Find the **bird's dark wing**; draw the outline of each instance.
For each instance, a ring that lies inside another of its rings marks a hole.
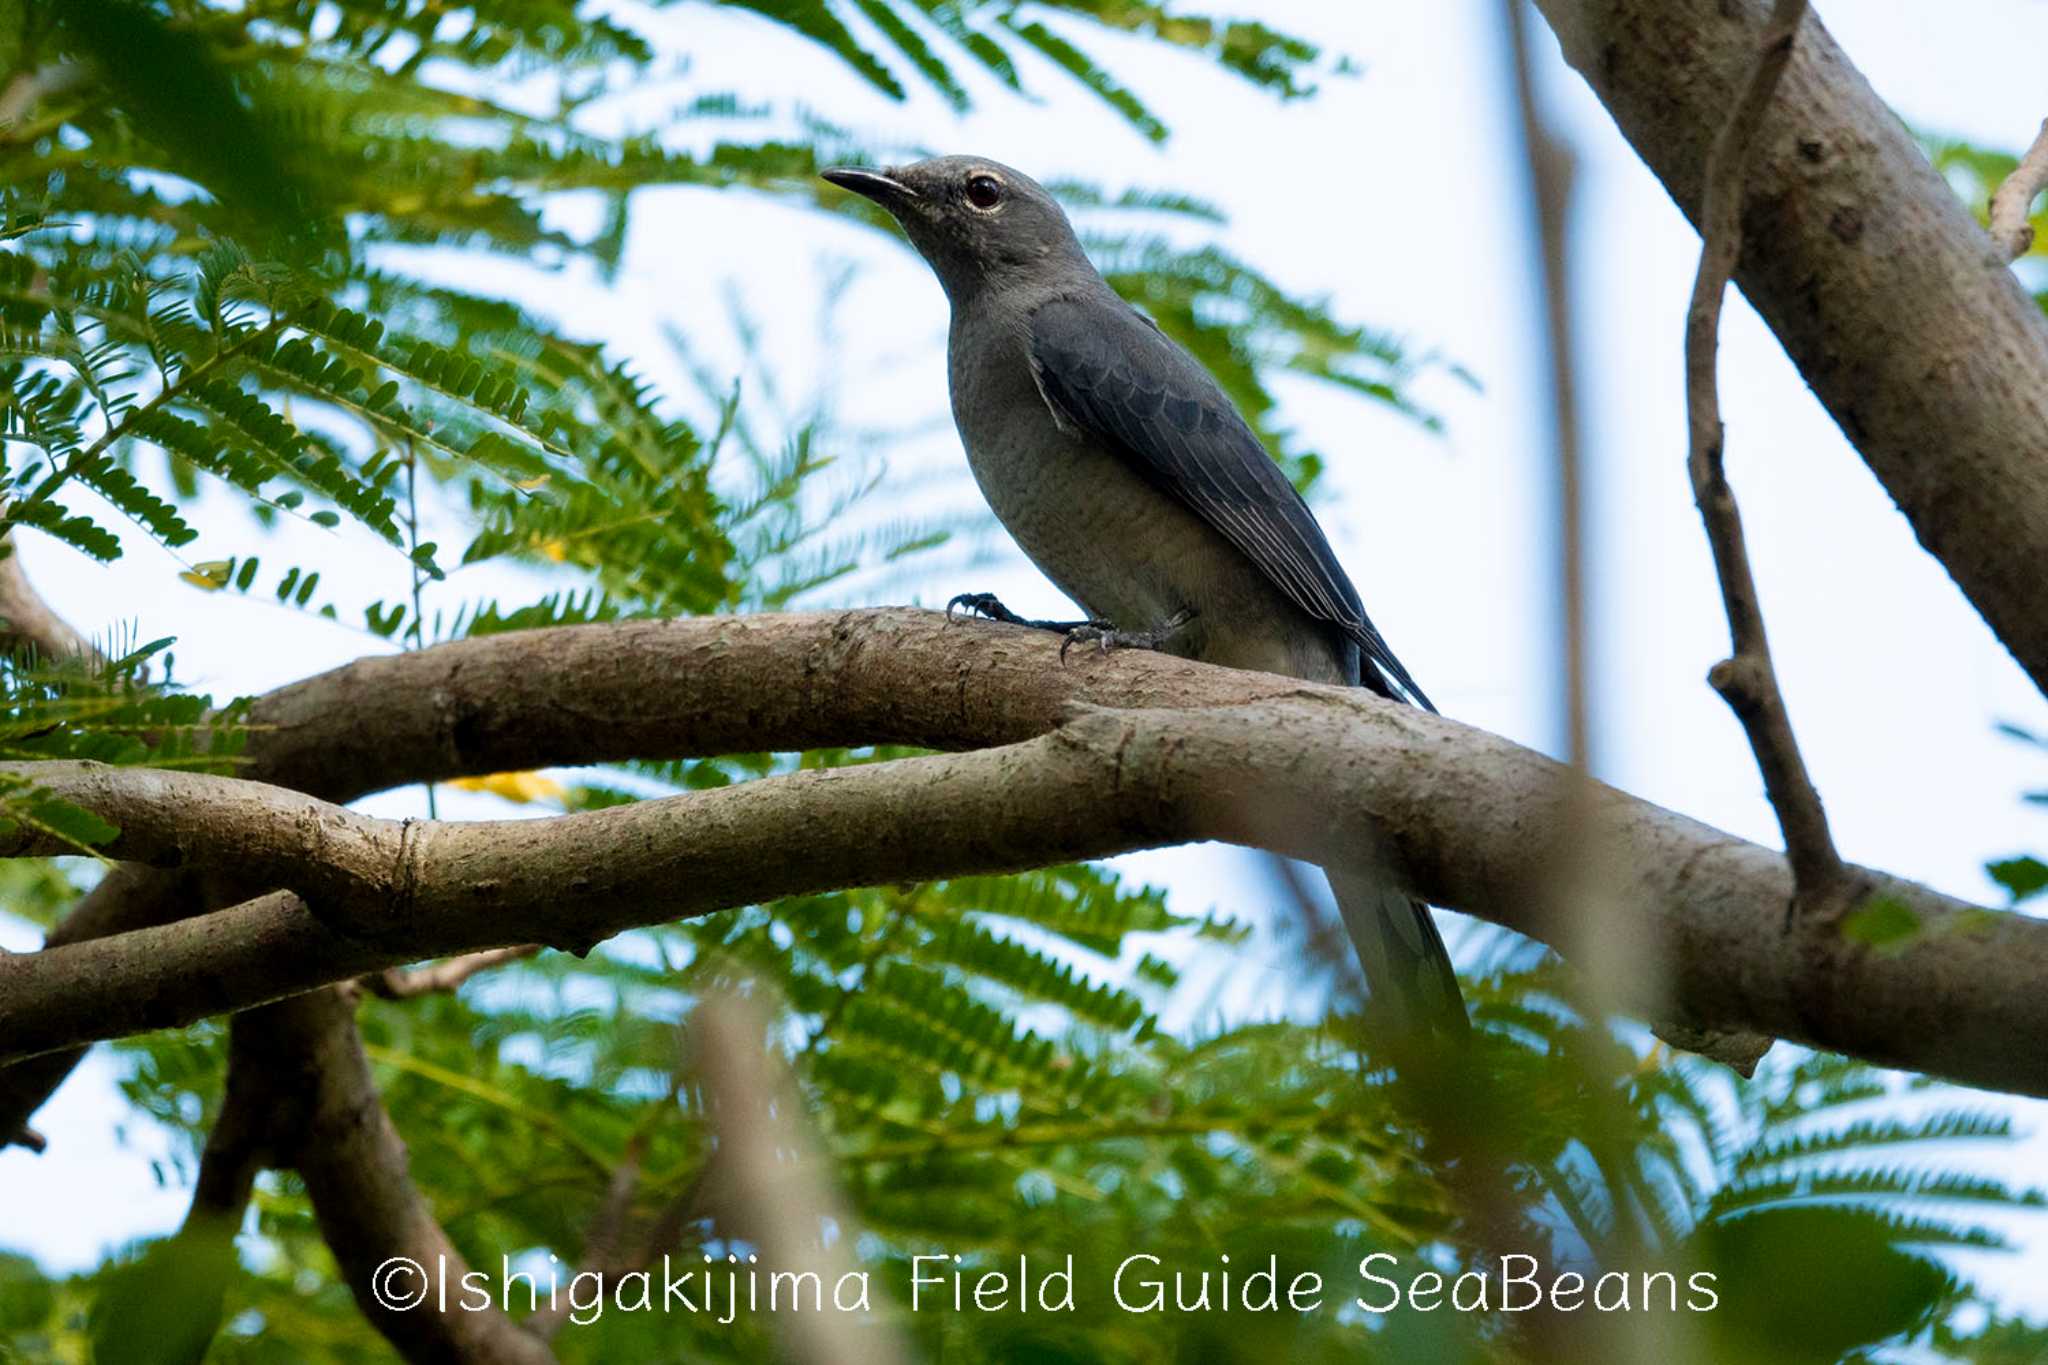
[[[1425,708],[1435,710],[1378,633],[1310,510],[1219,387],[1200,364],[1129,306],[1113,300],[1058,298],[1040,306],[1031,316],[1029,334],[1031,364],[1038,387],[1060,420],[1125,457],[1154,484],[1181,500],[1249,559],[1309,616],[1328,622],[1357,643],[1370,666],[1365,682],[1392,696],[1397,689]]]

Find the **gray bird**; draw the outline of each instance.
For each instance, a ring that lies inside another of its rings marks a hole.
[[[1216,382],[1194,358],[1117,295],[1088,260],[1062,208],[1042,186],[1012,168],[980,158],[951,155],[885,171],[841,166],[822,173],[827,181],[873,200],[893,216],[938,277],[950,302],[949,371],[952,409],[974,476],[998,518],[1033,562],[1092,618],[1082,623],[1025,622],[988,594],[967,594],[953,601],[998,619],[1065,630],[1069,643],[1152,648],[1216,664],[1353,686],[1434,709],[1380,636],[1312,514]],[[1448,955],[1427,907],[1379,880],[1369,866],[1326,871],[1377,1002],[1412,1030],[1462,1036],[1469,1025]]]

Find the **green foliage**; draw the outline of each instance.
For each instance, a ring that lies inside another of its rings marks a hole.
[[[856,13],[872,24],[894,55],[957,109],[966,109],[971,96],[946,59],[964,53],[1010,89],[1024,88],[1018,58],[1033,51],[1092,93],[1149,140],[1165,141],[1167,126],[1093,58],[1067,30],[1020,16],[1014,6],[994,0],[858,0],[839,6],[827,0],[732,0],[734,7],[757,12],[828,48],[880,93],[900,101],[907,91],[895,71],[849,29],[844,16]],[[1053,0],[1033,8],[1066,21],[1078,17],[1099,28],[1140,34],[1165,44],[1203,54],[1253,84],[1289,99],[1309,93],[1308,77],[1320,54],[1314,46],[1251,21],[1223,22],[1140,0]],[[957,46],[957,54],[934,46],[920,26],[927,25]]]
[[[230,771],[241,746],[241,702],[215,708],[209,698],[148,680],[147,669],[173,642],[164,638],[102,660],[48,664],[30,654],[0,658],[0,762],[77,760]],[[116,827],[61,798],[19,772],[0,772],[0,836],[27,826],[82,854],[90,855],[118,834]]]
[[[314,190],[283,153],[272,130],[251,106],[250,91],[239,87],[229,68],[211,59],[206,38],[190,28],[169,24],[152,8],[122,0],[75,0],[61,9],[57,44],[93,64],[163,155],[162,166],[218,191],[224,198],[249,211],[256,225],[287,232],[307,226],[313,216]]]
[[[826,159],[855,153],[837,131],[806,114],[806,136],[731,140],[716,129],[761,114],[724,95],[699,99],[665,135],[596,135],[580,113],[653,69],[656,47],[625,18],[598,18],[565,4],[405,15],[380,4],[340,5],[326,24],[303,6],[268,4],[231,12],[185,0],[155,8],[92,0],[51,30],[27,20],[12,45],[20,65],[90,57],[103,84],[64,83],[0,149],[0,198],[13,251],[0,253],[0,420],[10,441],[0,475],[21,492],[0,511],[0,528],[35,527],[103,561],[121,554],[120,517],[177,551],[199,534],[181,509],[206,477],[241,493],[264,525],[280,515],[368,530],[438,577],[443,562],[400,525],[394,471],[455,485],[479,525],[462,563],[506,557],[585,570],[618,610],[672,612],[777,604],[936,538],[915,526],[791,555],[843,509],[806,506],[798,486],[824,463],[804,449],[759,489],[749,518],[724,509],[712,472],[718,453],[627,369],[516,307],[392,271],[379,248],[441,244],[476,252],[579,254],[615,267],[628,193],[662,183],[754,188],[872,217],[814,176]],[[964,56],[1015,87],[1023,54],[1074,76],[1152,137],[1164,128],[1087,53],[1086,29],[1134,33],[1195,52],[1280,95],[1302,94],[1317,51],[1255,24],[1218,22],[1145,4],[1055,3],[1028,20],[997,4],[808,3],[739,6],[827,47],[884,94],[902,95],[895,60],[960,105],[971,97],[952,65]],[[1106,244],[1115,280],[1213,365],[1299,479],[1313,478],[1317,457],[1288,449],[1262,375],[1300,369],[1394,402],[1405,371],[1393,347],[1284,294],[1244,262],[1143,236]],[[582,188],[613,197],[607,228],[582,239],[543,225],[546,197]],[[528,82],[545,112],[520,112],[484,97],[465,75]],[[1171,194],[1123,195],[1120,207],[1167,215],[1210,212]],[[461,607],[453,621],[530,619],[526,608],[485,601]],[[157,485],[136,456],[147,445],[167,455],[171,489]],[[851,26],[857,15],[885,44],[872,52]],[[293,168],[320,165],[317,189]],[[1074,186],[1077,206],[1103,197]]]
[[[233,1229],[201,1221],[172,1237],[137,1248],[132,1260],[122,1260],[104,1273],[104,1286],[96,1297],[90,1319],[95,1361],[103,1365],[195,1365],[204,1358],[218,1329],[224,1296],[235,1267]]]
[[[1989,874],[2010,893],[2015,903],[2030,899],[2048,889],[2048,865],[2030,855],[1992,862],[1988,867]]]
[[[1552,964],[1468,981],[1480,1030],[1472,1061],[1411,1079],[1360,1056],[1372,1044],[1353,1015],[1312,1027],[1264,1022],[1190,1034],[1162,1026],[1167,988],[1113,979],[1113,964],[1194,927],[1162,918],[1156,893],[1082,869],[1021,896],[1014,881],[970,881],[824,895],[622,936],[582,960],[554,953],[507,966],[453,994],[370,1004],[361,1021],[386,1100],[403,1125],[414,1172],[458,1246],[475,1264],[541,1247],[574,1264],[629,1149],[640,1164],[627,1224],[643,1230],[679,1207],[678,1265],[726,1252],[718,1217],[693,1202],[712,1130],[684,1063],[693,1002],[735,979],[770,985],[788,1004],[786,1047],[865,1239],[876,1292],[907,1303],[914,1255],[960,1255],[965,1271],[1075,1263],[1074,1311],[1049,1316],[926,1311],[906,1320],[927,1358],[1092,1360],[1347,1358],[1380,1347],[1457,1361],[1515,1356],[1524,1319],[1502,1311],[1497,1277],[1486,1312],[1361,1317],[1336,1310],[1374,1287],[1357,1269],[1366,1255],[1399,1285],[1426,1265],[1448,1278],[1489,1269],[1491,1239],[1508,1227],[1549,1280],[1567,1270],[1658,1305],[1705,1273],[1719,1300],[1711,1314],[1641,1311],[1660,1330],[1696,1331],[1713,1361],[1815,1361],[1944,1334],[1970,1290],[1937,1252],[2005,1245],[1976,1215],[2042,1208],[2042,1196],[1957,1167],[1959,1149],[2006,1144],[2007,1118],[1924,1086],[1917,1116],[1900,1116],[1898,1083],[1834,1056],[1789,1058],[1746,1083],[1697,1061],[1639,1057],[1612,1029],[1577,1015]],[[332,1291],[303,1194],[287,1181],[261,1190],[255,1227],[272,1253],[235,1271],[224,1311],[257,1310],[337,1359],[354,1359],[368,1332]],[[1127,1313],[1108,1294],[1118,1261],[1140,1250],[1191,1271],[1232,1263],[1322,1276],[1321,1309],[1303,1314]],[[757,1360],[773,1349],[774,1318],[743,1310],[732,1325],[690,1314],[613,1314],[558,1338],[563,1359]],[[181,1165],[193,1160],[219,1092],[218,1028],[127,1043],[135,1103],[181,1135]],[[229,1327],[216,1348],[232,1359],[257,1344]],[[1757,1285],[1802,1284],[1796,1302]],[[1478,1168],[1508,1173],[1497,1186],[1469,1178]]]

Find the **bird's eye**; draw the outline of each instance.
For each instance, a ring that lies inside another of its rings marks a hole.
[[[1000,202],[1003,194],[1002,183],[993,177],[985,174],[969,177],[966,186],[966,196],[972,206],[983,211],[994,209]]]

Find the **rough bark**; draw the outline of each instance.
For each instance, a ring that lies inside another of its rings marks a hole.
[[[2048,611],[2042,608],[2042,566],[2048,563],[2048,320],[2008,270],[2003,250],[1972,218],[1816,18],[1810,18],[1754,144],[1742,209],[1744,252],[1735,277],[1816,393],[1935,556],[2037,684],[2048,692]],[[1564,50],[1682,210],[1697,223],[1710,145],[1754,60],[1769,8],[1764,0],[1538,0]]]
[[[536,767],[885,743],[960,750],[1006,743],[1047,732],[1071,702],[1138,707],[1224,704],[1283,694],[1298,685],[1291,680],[1116,653],[1058,666],[1056,641],[1040,632],[906,609],[710,618],[540,630],[466,640],[416,652],[363,659],[268,694],[252,706],[242,775],[338,803],[417,782]],[[190,877],[123,867],[85,899],[48,935],[51,947],[194,914],[199,890]]]
[[[552,821],[445,827],[380,821],[277,793],[307,860],[330,854],[396,875],[387,909],[337,934],[288,892],[180,923],[0,961],[0,1016],[11,1055],[187,1020],[422,957],[532,940],[581,948],[629,926],[823,888],[1003,871],[1191,839],[1219,839],[1325,862],[1350,858],[1370,841],[1416,894],[1557,942],[1569,926],[1548,919],[1542,889],[1554,849],[1587,841],[1631,915],[1616,926],[1652,970],[1618,987],[1631,1006],[1700,1026],[1751,1029],[1973,1084],[2048,1095],[2048,1056],[2010,1043],[2048,1030],[2048,923],[1968,907],[1920,886],[1871,875],[1921,926],[1911,942],[1876,951],[1823,924],[1785,925],[1791,880],[1781,856],[1603,786],[1593,790],[1588,829],[1565,829],[1567,769],[1509,741],[1357,692],[1290,683],[1290,696],[1196,710],[1085,710],[1049,734],[998,748],[791,775]],[[192,858],[285,859],[279,824],[182,832],[166,828],[123,831],[138,854],[169,846]],[[1147,656],[1102,665],[1128,674],[1213,672],[1216,688],[1269,681]],[[366,885],[360,872],[320,874],[343,894]],[[178,782],[251,785],[189,775]]]
[[[1056,667],[1056,645],[1040,631],[947,619],[928,611],[886,610],[714,618],[539,630],[456,642],[421,651],[363,659],[267,694],[252,707],[242,775],[338,802],[421,781],[543,766],[888,742],[954,750],[1009,742],[1047,731],[1069,701],[1146,706],[1199,706],[1280,694],[1292,680],[1113,655]],[[47,937],[48,946],[80,943],[120,931],[168,923],[207,908],[203,888],[191,874],[123,864],[108,876]],[[0,1070],[0,1136],[17,1132],[83,1056],[74,1050],[45,1054]]]

